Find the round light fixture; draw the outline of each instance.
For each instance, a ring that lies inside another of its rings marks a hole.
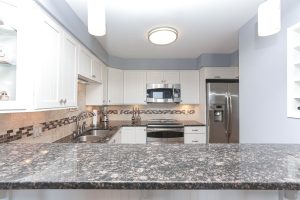
[[[156,28],[149,31],[148,36],[149,41],[154,44],[159,45],[164,45],[169,44],[175,41],[176,41],[178,34],[177,30],[173,29],[175,28],[165,27],[159,27],[161,28]]]

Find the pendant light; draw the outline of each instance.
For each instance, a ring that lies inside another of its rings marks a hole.
[[[268,0],[264,2],[258,7],[258,36],[269,36],[275,34],[279,32],[281,28],[281,1],[279,0]]]
[[[105,7],[105,0],[89,0],[87,1],[88,5],[88,32],[93,35],[98,36],[104,36],[106,33],[106,26]]]

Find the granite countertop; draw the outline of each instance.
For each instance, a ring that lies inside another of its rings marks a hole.
[[[230,189],[283,190],[300,190],[300,175],[299,171],[300,161],[300,145],[223,144],[197,145],[119,145],[95,144],[2,144],[0,148],[0,189]]]

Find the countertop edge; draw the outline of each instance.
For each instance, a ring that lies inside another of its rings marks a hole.
[[[8,190],[12,189],[16,190],[31,189],[106,189],[129,190],[188,190],[300,190],[300,183],[291,183],[287,182],[277,183],[276,182],[262,183],[245,182],[241,183],[232,182],[228,183],[204,182],[198,183],[200,182],[104,182],[90,182],[85,182],[4,182],[0,183],[0,189],[4,190]]]

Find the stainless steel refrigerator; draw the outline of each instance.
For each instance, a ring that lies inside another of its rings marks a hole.
[[[239,85],[238,80],[212,80],[208,79],[206,82],[207,97],[206,106],[207,113],[208,139],[208,143],[239,143]]]

